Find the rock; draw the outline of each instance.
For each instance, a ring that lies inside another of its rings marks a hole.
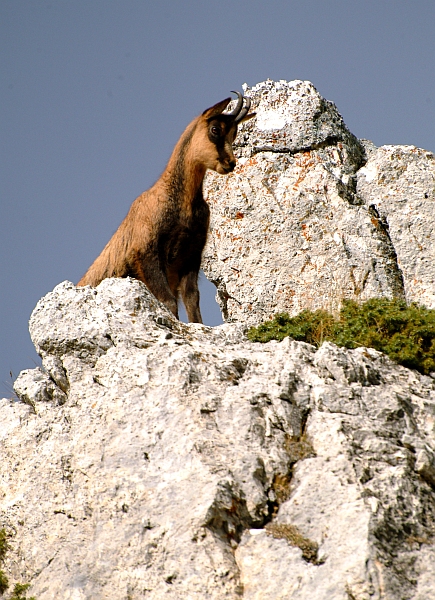
[[[64,392],[57,387],[55,383],[40,367],[30,370],[25,370],[21,372],[14,383],[13,388],[19,399],[33,407],[36,411],[35,402],[48,401],[53,400],[62,405],[66,400],[66,396]]]
[[[321,97],[311,82],[297,80],[289,82],[283,80],[276,82],[268,80],[251,88],[244,86],[245,94],[250,97],[257,116],[255,120],[244,124],[236,144],[240,148],[245,149],[249,158],[253,153],[268,152],[290,154],[324,148],[339,143],[343,145],[340,149],[344,158],[337,169],[347,173],[352,173],[352,165],[359,165],[363,160],[364,151],[360,143],[345,125],[341,116],[333,103]]]
[[[0,402],[1,474],[0,513],[11,547],[2,566],[10,581],[30,582],[29,594],[40,600],[106,598],[195,599],[353,599],[420,600],[429,598],[435,586],[435,505],[434,464],[435,380],[394,364],[381,353],[369,349],[345,350],[327,342],[319,349],[290,339],[261,345],[247,341],[242,324],[226,324],[215,328],[179,323],[137,280],[108,278],[96,288],[76,288],[66,281],[40,301],[31,318],[31,335],[45,367],[22,373],[16,383],[17,392],[27,403],[5,399]],[[46,392],[54,388],[66,396],[63,404]]]
[[[256,324],[284,311],[294,315],[305,309],[338,310],[344,298],[364,300],[374,297],[399,297],[434,306],[434,253],[431,242],[433,225],[431,210],[435,192],[435,165],[432,153],[410,147],[392,146],[378,149],[370,142],[356,139],[346,127],[334,104],[322,98],[310,82],[265,81],[245,90],[258,117],[242,124],[236,143],[237,166],[234,172],[224,178],[210,172],[206,179],[206,190],[212,214],[210,235],[203,257],[203,268],[207,276],[217,286],[217,298],[226,321]]]
[[[435,235],[434,210],[435,202],[435,156],[430,152],[411,146],[383,146],[370,152],[368,160],[363,168],[357,174],[357,193],[369,207],[373,208],[385,224],[397,255],[398,265],[403,275],[407,302],[417,302],[431,308],[435,308],[435,250],[432,242]]]

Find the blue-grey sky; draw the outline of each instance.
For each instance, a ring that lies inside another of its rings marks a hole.
[[[376,144],[413,144],[435,152],[435,0],[239,0],[212,2],[196,0],[0,0],[1,198],[0,394],[8,396],[11,380],[21,369],[34,367],[37,357],[28,334],[28,318],[38,299],[66,278],[76,283],[117,228],[133,200],[159,177],[181,132],[192,118],[246,83],[251,86],[266,79],[310,79],[324,97],[334,101],[348,126],[356,136],[370,139]],[[205,324],[217,324],[221,319],[211,293],[203,283],[202,310]]]

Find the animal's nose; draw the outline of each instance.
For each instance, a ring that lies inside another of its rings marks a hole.
[[[229,160],[228,162],[228,166],[231,171],[233,171],[236,165],[236,161],[234,160]]]

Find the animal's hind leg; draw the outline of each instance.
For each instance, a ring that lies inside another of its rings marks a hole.
[[[199,303],[200,297],[198,286],[198,270],[193,270],[182,277],[180,283],[180,291],[183,302],[185,306],[189,322],[202,323],[202,320]]]

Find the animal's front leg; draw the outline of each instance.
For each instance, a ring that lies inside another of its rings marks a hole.
[[[142,261],[140,265],[136,265],[135,269],[137,278],[145,283],[145,284],[154,296],[168,308],[178,320],[178,304],[177,299],[171,291],[166,275],[162,270],[158,258],[152,258],[148,257],[147,261]]]
[[[198,276],[199,270],[193,270],[181,278],[180,285],[180,291],[183,302],[185,306],[189,322],[202,323],[202,320],[199,303],[200,297],[198,286]]]

